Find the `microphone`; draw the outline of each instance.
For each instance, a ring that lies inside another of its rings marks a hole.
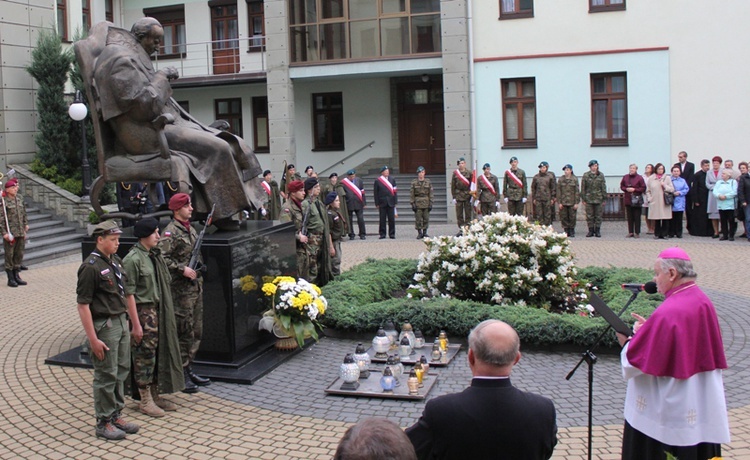
[[[646,293],[651,294],[657,293],[657,286],[655,282],[651,281],[644,284],[632,283],[626,283],[621,285],[622,288],[635,292],[645,291]]]

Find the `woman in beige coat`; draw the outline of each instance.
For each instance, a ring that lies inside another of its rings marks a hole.
[[[655,166],[654,173],[648,178],[646,194],[649,205],[648,219],[655,222],[654,238],[661,239],[666,239],[668,232],[669,222],[672,217],[672,208],[671,204],[666,204],[664,198],[664,192],[674,192],[674,188],[669,175],[665,174],[665,166],[660,163]]]

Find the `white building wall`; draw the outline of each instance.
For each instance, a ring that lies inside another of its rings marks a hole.
[[[578,177],[587,170],[588,161],[595,158],[599,161],[601,171],[608,176],[608,189],[618,191],[620,177],[627,173],[630,162],[641,165],[640,171],[646,163],[670,162],[669,89],[669,53],[665,51],[619,54],[510,60],[476,63],[475,78],[478,90],[477,107],[477,145],[479,166],[489,161],[495,174],[501,176],[512,156],[518,157],[520,166],[530,176],[536,175],[538,163],[548,161],[551,170],[559,177],[565,164],[571,163]],[[590,73],[627,72],[629,146],[591,146],[591,114]],[[536,86],[537,130],[538,148],[503,149],[503,131],[501,79],[534,77]]]
[[[750,41],[750,2],[731,0],[719,0],[708,3],[673,0],[645,1],[628,1],[626,11],[589,14],[587,1],[534,0],[534,18],[499,21],[498,0],[474,0],[473,5],[475,58],[480,59],[547,54],[565,54],[598,51],[669,47],[669,81],[670,103],[668,118],[671,135],[669,148],[671,161],[676,161],[676,154],[681,150],[688,151],[690,159],[696,163],[715,154],[732,157],[737,161],[750,159],[745,149],[745,141],[741,134],[750,121],[747,105],[750,100],[750,86],[746,81],[750,66],[744,51]],[[631,112],[630,123],[637,123]]]

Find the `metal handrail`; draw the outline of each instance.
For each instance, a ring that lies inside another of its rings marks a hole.
[[[323,174],[331,170],[336,166],[340,164],[343,165],[345,161],[351,158],[360,152],[368,148],[372,148],[376,141],[373,140],[359,149],[348,155],[342,159],[335,162],[327,168],[319,171],[318,174],[322,178]]]
[[[176,45],[172,48],[185,51],[174,53],[176,57],[165,59],[156,53],[153,66],[158,69],[159,65],[179,67],[180,76],[189,77],[200,77],[214,75],[214,51],[236,51],[231,60],[217,64],[227,66],[233,70],[230,74],[266,72],[266,36],[253,36],[219,40],[193,42]],[[216,48],[216,44],[227,45],[226,47]],[[242,48],[246,48],[246,53],[241,52]],[[252,45],[257,42],[260,45]],[[259,57],[254,59],[255,54]]]

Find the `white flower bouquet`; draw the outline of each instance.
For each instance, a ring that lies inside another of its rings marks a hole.
[[[316,327],[321,327],[317,320],[319,316],[324,314],[327,307],[327,302],[319,287],[304,280],[286,276],[279,276],[262,285],[262,290],[265,295],[270,298],[271,307],[265,315],[274,317],[276,323],[285,333],[295,338],[299,346],[303,346],[305,338],[312,337],[317,341],[318,337]]]

